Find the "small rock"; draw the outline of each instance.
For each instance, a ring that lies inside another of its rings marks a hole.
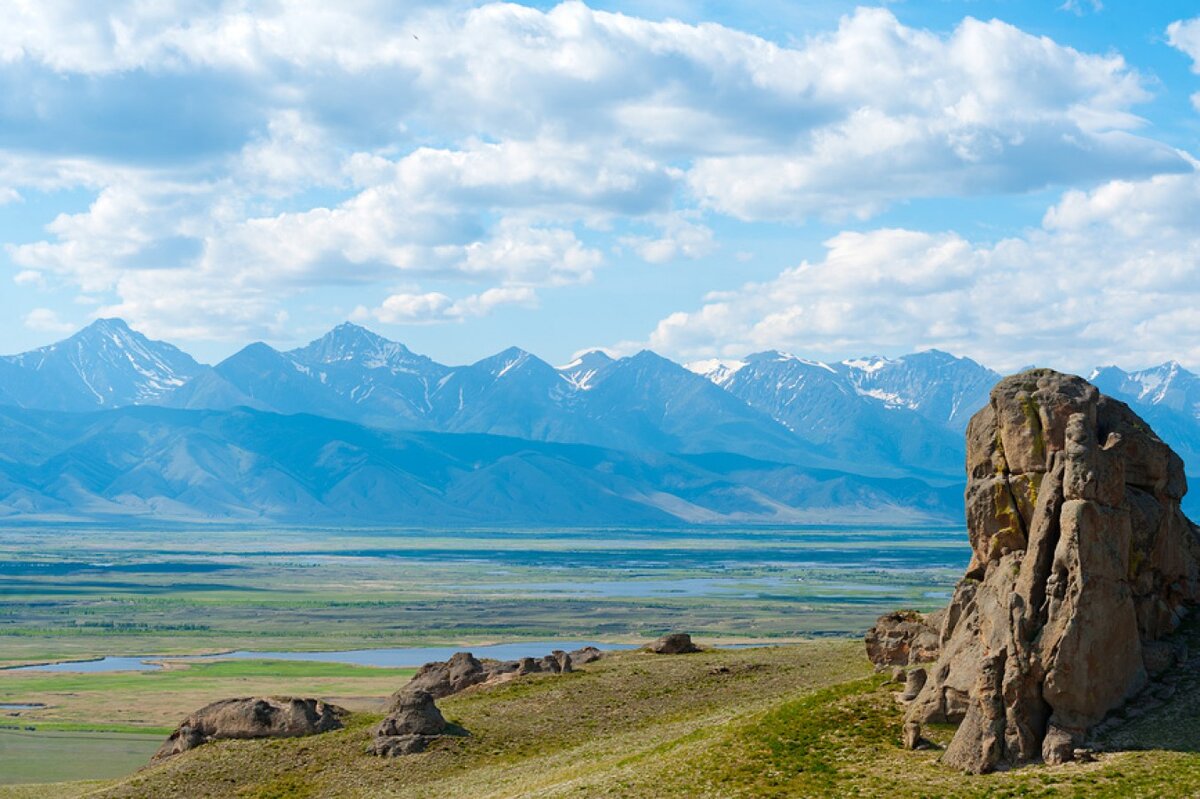
[[[558,667],[557,671],[560,673],[569,673],[573,671],[573,662],[570,654],[561,650],[556,650],[552,652],[552,656],[556,662]]]
[[[927,673],[925,668],[917,668],[909,671],[907,674],[904,691],[901,695],[901,700],[907,702],[913,701],[920,693],[927,681]]]
[[[906,680],[906,670],[903,668],[897,667],[892,670],[891,677],[891,682],[903,684]]]
[[[677,655],[698,652],[699,648],[694,644],[689,634],[685,633],[672,633],[661,637],[647,647],[652,652],[659,654]]]
[[[414,754],[424,751],[432,740],[441,736],[411,735],[400,735],[396,736],[377,736],[368,747],[368,754],[383,757],[395,757],[408,754]]]
[[[1092,750],[1088,748],[1075,748],[1073,751],[1073,756],[1075,761],[1081,763],[1088,763],[1095,762],[1097,758]]]
[[[906,749],[915,750],[922,747],[923,741],[921,734],[922,731],[920,723],[913,721],[909,721],[904,723],[903,734],[903,744]]]
[[[1071,761],[1074,755],[1075,747],[1074,737],[1067,731],[1051,726],[1048,730],[1043,740],[1042,757],[1047,764],[1058,765]]]

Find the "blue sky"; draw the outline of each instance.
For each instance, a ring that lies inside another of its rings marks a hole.
[[[1135,368],[1173,359],[1200,368],[1200,20],[1194,3],[913,0],[883,4],[618,2],[502,4],[177,1],[161,3],[20,2],[0,40],[0,351],[14,352],[51,342],[99,316],[117,315],[212,362],[259,338],[282,348],[303,343],[348,317],[447,363],[472,361],[515,343],[556,363],[592,346],[623,352],[648,347],[682,360],[779,348],[822,359],[938,347],[1005,369],[1035,362],[1079,370],[1107,362]]]

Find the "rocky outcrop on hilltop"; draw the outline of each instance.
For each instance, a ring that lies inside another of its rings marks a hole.
[[[589,646],[569,652],[558,650],[540,658],[528,657],[509,661],[479,660],[469,652],[457,652],[447,661],[436,661],[424,664],[413,677],[391,698],[393,706],[409,692],[424,691],[436,699],[452,695],[476,685],[492,684],[528,674],[543,673],[563,674],[573,671],[575,665],[594,662],[602,657],[603,653],[595,647]]]
[[[382,757],[392,757],[424,751],[431,743],[447,733],[449,726],[430,693],[423,690],[410,690],[397,695],[394,700],[387,716],[375,729],[375,736],[367,752]]]
[[[910,724],[937,721],[962,722],[943,756],[944,762],[972,773],[1043,759],[1053,764],[1070,759],[1090,729],[1145,686],[1148,674],[1165,668],[1173,648],[1161,640],[1173,631],[1200,594],[1200,533],[1179,510],[1186,488],[1182,462],[1127,405],[1103,395],[1084,379],[1047,370],[1035,370],[1001,380],[992,391],[989,404],[972,418],[967,433],[967,522],[973,558],[947,609],[940,632],[940,653],[906,715]],[[919,740],[919,727],[905,737]]]
[[[342,728],[347,711],[342,708],[316,699],[275,697],[225,699],[206,706],[187,717],[169,737],[154,756],[155,761],[170,757],[215,740],[296,737],[322,733]]]
[[[687,633],[671,633],[661,637],[649,645],[646,649],[656,654],[666,654],[670,655],[694,653],[700,651]]]

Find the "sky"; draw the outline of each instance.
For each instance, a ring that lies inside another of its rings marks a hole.
[[[1077,371],[1108,363],[1136,369],[1173,359],[1200,370],[1200,17],[1195,3],[1121,0],[907,0],[876,5],[838,2],[624,2],[505,4],[298,0],[294,2],[9,0],[0,34],[0,352],[19,352],[60,339],[96,318],[117,316],[212,363],[259,339],[283,349],[304,343],[349,319],[445,363],[468,363],[515,344],[557,364],[593,347],[626,354],[646,347],[678,360],[737,356],[773,348],[823,360],[939,348],[1004,370],[1034,363]]]

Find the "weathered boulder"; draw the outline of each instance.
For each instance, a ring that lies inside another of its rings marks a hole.
[[[647,646],[648,650],[654,653],[671,655],[686,654],[700,651],[698,647],[694,644],[689,634],[685,633],[671,633],[663,636]]]
[[[403,690],[426,691],[436,698],[442,698],[463,690],[471,686],[486,681],[490,675],[489,670],[469,652],[456,652],[449,660],[427,663],[420,668]]]
[[[868,657],[877,667],[914,665],[937,660],[940,639],[939,628],[942,611],[926,616],[914,610],[901,610],[880,616],[864,637]]]
[[[378,756],[391,757],[423,751],[432,741],[446,733],[448,725],[429,691],[414,689],[401,692],[395,695],[389,714],[376,728],[368,752]]]
[[[212,703],[189,715],[169,737],[154,756],[153,760],[161,760],[215,740],[297,737],[322,733],[342,728],[347,710],[320,700],[283,697],[260,697],[227,699]]]
[[[602,651],[593,646],[587,646],[582,648],[573,650],[569,653],[573,665],[585,665],[600,659],[603,655]]]
[[[928,676],[926,668],[915,668],[907,672],[904,689],[901,695],[901,700],[907,702],[913,701],[920,693],[927,681]]]
[[[1161,668],[1162,649],[1148,645],[1174,630],[1189,606],[1200,599],[1200,533],[1179,510],[1186,488],[1182,462],[1127,405],[1102,395],[1084,379],[1047,370],[1035,370],[1001,380],[991,393],[990,404],[973,417],[967,431],[967,524],[973,558],[949,605],[942,624],[940,654],[907,717],[910,722],[962,721],[944,756],[944,762],[974,773],[1041,759],[1054,763],[1069,759],[1090,728],[1143,687],[1149,668]]]

